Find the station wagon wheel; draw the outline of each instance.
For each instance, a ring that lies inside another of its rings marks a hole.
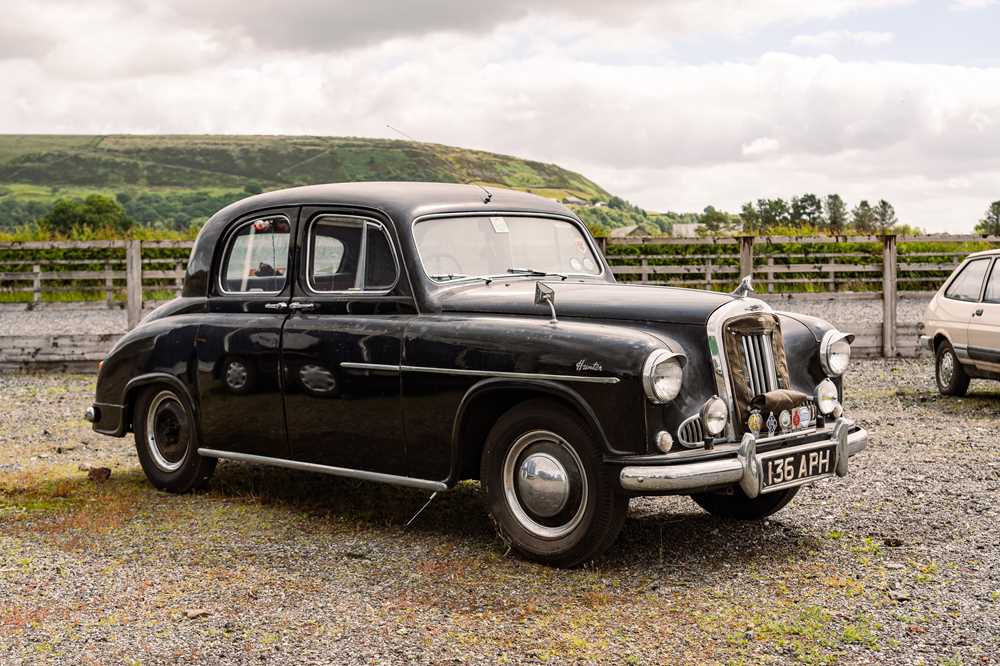
[[[941,395],[952,396],[965,396],[968,390],[970,379],[959,360],[952,346],[947,340],[942,340],[936,348],[936,362],[935,373],[937,386]]]
[[[577,416],[555,401],[531,400],[516,407],[499,419],[488,436],[481,463],[481,477],[490,512],[502,537],[520,554],[529,559],[559,566],[573,566],[597,557],[612,544],[623,524],[628,501],[618,489],[616,475],[603,465],[601,448],[595,438]]]
[[[216,459],[201,457],[197,451],[197,426],[194,413],[186,397],[172,387],[158,385],[146,387],[135,400],[133,416],[137,453],[146,476],[156,488],[173,492],[185,492],[206,483],[214,471]]]

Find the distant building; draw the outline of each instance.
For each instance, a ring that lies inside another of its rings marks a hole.
[[[644,233],[639,225],[630,225],[632,226],[618,227],[610,230],[609,237],[614,238],[622,238],[630,236],[642,236]]]
[[[674,223],[672,226],[672,236],[677,237],[692,238],[697,236],[697,229],[699,225],[696,223]]]

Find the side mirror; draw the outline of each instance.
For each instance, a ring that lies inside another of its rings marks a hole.
[[[536,282],[536,287],[534,299],[534,303],[538,305],[547,303],[550,309],[552,317],[550,323],[557,323],[556,312],[554,304],[555,298],[555,292],[552,287],[542,282]]]

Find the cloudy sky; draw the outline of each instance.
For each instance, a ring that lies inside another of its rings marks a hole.
[[[323,134],[395,137],[387,123],[420,140],[491,150],[557,163],[585,173],[613,192],[652,210],[698,210],[711,203],[734,211],[749,198],[840,191],[850,202],[886,197],[895,204],[901,221],[936,231],[969,231],[990,201],[1000,197],[1000,0],[550,0],[546,1],[404,0],[91,0],[87,2],[38,0],[7,5],[0,29],[0,132],[98,133],[119,132]]]

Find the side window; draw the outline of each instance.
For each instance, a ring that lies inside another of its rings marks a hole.
[[[284,288],[287,277],[290,225],[288,219],[282,216],[261,218],[242,224],[230,239],[220,277],[220,285],[225,293],[280,293]]]
[[[990,263],[990,259],[978,259],[968,263],[962,270],[945,292],[945,296],[956,300],[971,301],[979,301],[983,281]]]
[[[388,237],[381,225],[358,218],[325,215],[314,220],[309,233],[308,283],[311,289],[317,292],[368,291],[380,291],[388,289],[397,281],[397,265]]]
[[[993,263],[994,264],[985,293],[984,302],[991,303],[996,303],[1000,304],[1000,260]]]

